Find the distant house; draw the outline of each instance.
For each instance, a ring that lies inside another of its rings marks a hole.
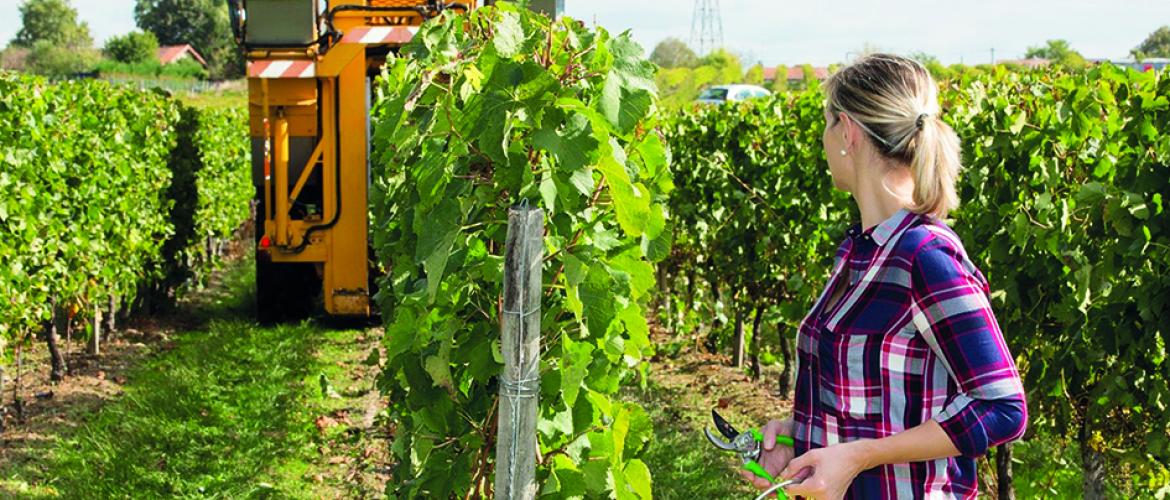
[[[1132,59],[1106,60],[1099,60],[1093,62],[1102,63],[1108,62],[1120,67],[1125,67],[1144,72],[1147,71],[1160,71],[1170,66],[1170,58],[1147,58],[1140,61]]]
[[[802,82],[804,79],[804,70],[802,66],[792,66],[787,68],[786,79],[791,83]],[[763,74],[765,83],[770,84],[776,81],[780,67],[772,67],[770,68],[764,68]],[[830,74],[829,68],[823,67],[814,67],[813,69],[817,80],[822,81],[826,80]]]
[[[203,57],[189,44],[165,46],[159,48],[158,53],[159,62],[163,65],[171,64],[189,58],[197,62],[205,68],[207,68],[207,64]]]
[[[28,49],[10,46],[9,48],[0,51],[0,69],[5,70],[24,71],[27,65],[26,61],[30,51]]]
[[[1048,66],[1052,63],[1049,59],[1041,58],[1026,58],[1028,59],[1006,60],[1002,60],[996,61],[996,64],[1013,65],[1031,69],[1043,68]]]

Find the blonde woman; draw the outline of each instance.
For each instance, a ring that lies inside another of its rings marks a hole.
[[[970,261],[958,236],[942,221],[959,203],[954,187],[960,172],[960,142],[954,131],[940,119],[936,84],[922,65],[902,57],[880,54],[866,57],[836,73],[825,84],[826,93],[824,145],[835,187],[851,193],[860,210],[862,222],[851,227],[839,250],[829,284],[802,323],[798,335],[798,370],[793,418],[767,423],[761,464],[779,478],[802,480],[784,489],[788,494],[818,499],[859,498],[976,498],[978,482],[975,460],[993,446],[1019,438],[1026,428],[1027,408],[1020,378],[989,303],[989,285],[981,272]],[[776,435],[792,435],[796,448],[775,445]],[[745,472],[745,478],[762,489],[772,485]]]

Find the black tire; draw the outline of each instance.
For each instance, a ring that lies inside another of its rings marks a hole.
[[[318,313],[322,286],[322,281],[318,275],[315,264],[291,263],[273,263],[267,251],[261,251],[259,243],[263,235],[264,219],[264,209],[263,196],[258,193],[256,233],[256,276],[255,283],[256,319],[260,324],[271,325],[287,322],[293,322],[312,317]]]
[[[256,262],[256,318],[259,323],[269,325],[286,322],[294,322],[314,316],[318,309],[318,299],[321,293],[322,284],[316,273],[315,264],[292,264],[271,262],[263,252],[258,252]]]

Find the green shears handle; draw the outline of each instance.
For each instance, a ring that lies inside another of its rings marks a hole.
[[[744,464],[743,468],[751,473],[772,483],[777,483],[776,479],[761,465],[757,462],[753,460],[749,460]],[[783,446],[794,447],[794,439],[788,436],[776,436],[776,443]],[[748,429],[754,440],[759,443],[763,443],[763,434],[756,429]],[[787,497],[782,490],[776,490],[779,500],[787,500]]]
[[[776,443],[788,447],[794,447],[795,443],[793,438],[789,436],[785,436],[781,435],[776,437]],[[748,429],[756,442],[762,443],[764,439],[762,433],[756,429]]]

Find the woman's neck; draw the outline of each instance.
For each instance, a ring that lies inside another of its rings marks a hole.
[[[879,167],[870,170],[884,173],[876,175],[871,179],[864,180],[858,185],[866,187],[854,191],[853,196],[858,205],[862,220],[862,231],[867,230],[887,220],[900,210],[911,206],[914,186],[909,168],[902,167],[891,169]]]

